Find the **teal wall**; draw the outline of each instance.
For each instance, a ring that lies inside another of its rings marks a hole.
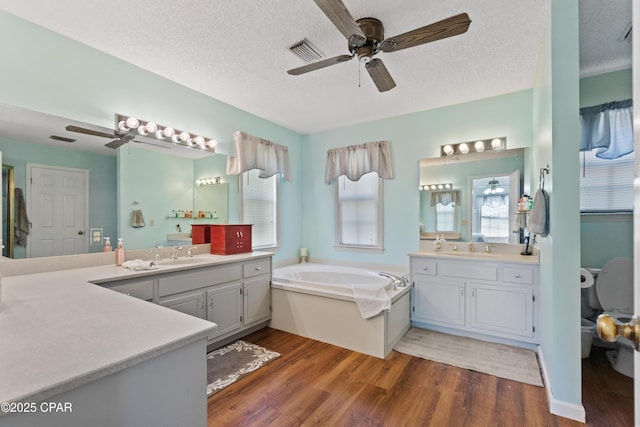
[[[23,189],[25,200],[28,201],[30,187],[26,182],[26,164],[28,163],[89,170],[89,222],[88,228],[102,228],[106,236],[113,236],[116,232],[116,157],[97,154],[78,150],[54,147],[48,147],[44,145],[22,141],[16,141],[0,139],[0,149],[3,163],[14,166],[15,187]],[[26,254],[25,247],[15,246],[14,258],[24,258]],[[102,250],[102,245],[89,245],[90,252],[98,252]]]
[[[580,229],[581,233],[581,266],[600,268],[610,259],[616,257],[624,257],[633,258],[633,214],[604,215],[598,214],[581,215]],[[618,101],[632,98],[632,76],[631,69],[619,71],[581,79],[580,84],[580,107],[586,107],[614,101]]]
[[[580,314],[579,272],[581,254],[576,250],[580,244],[579,213],[579,174],[577,157],[579,137],[579,62],[578,23],[579,17],[578,2],[568,2],[561,0],[551,0],[550,24],[546,29],[540,54],[534,86],[534,106],[533,117],[534,139],[534,164],[536,170],[549,165],[550,171],[545,180],[545,187],[550,197],[550,231],[547,237],[537,237],[540,257],[541,313],[542,317],[540,353],[546,369],[549,390],[551,394],[551,410],[555,413],[585,416],[581,403]]]
[[[0,102],[106,127],[113,127],[114,113],[128,114],[180,129],[185,129],[219,141],[219,151],[224,154],[234,153],[233,131],[239,130],[288,146],[291,160],[293,182],[283,181],[281,187],[281,224],[287,232],[283,232],[276,260],[295,257],[301,244],[302,211],[300,202],[302,190],[301,144],[303,137],[297,133],[209,97],[69,39],[15,17],[0,11],[0,50],[2,54],[0,72]],[[147,190],[152,193],[160,189],[150,186]],[[161,176],[164,170],[158,169],[152,172]]]
[[[528,90],[481,100],[367,123],[308,135],[303,146],[302,162],[306,165],[303,181],[305,190],[302,196],[303,214],[303,243],[309,250],[310,256],[323,259],[396,265],[408,271],[408,253],[419,249],[420,192],[418,188],[420,178],[419,159],[438,157],[440,145],[501,136],[507,136],[508,148],[530,147],[532,143],[532,92]],[[392,165],[395,178],[384,181],[384,252],[380,254],[346,251],[334,248],[334,188],[324,183],[326,153],[328,149],[379,140],[391,140]]]

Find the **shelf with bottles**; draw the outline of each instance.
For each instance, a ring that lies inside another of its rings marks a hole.
[[[217,219],[219,218],[216,211],[199,211],[195,213],[191,210],[172,210],[171,213],[166,216],[166,219],[181,219],[198,220],[203,219],[208,220]]]

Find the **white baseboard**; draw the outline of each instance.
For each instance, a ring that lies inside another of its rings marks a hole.
[[[552,414],[571,419],[582,423],[586,423],[586,416],[584,407],[582,404],[578,404],[562,401],[554,398],[546,366],[543,352],[541,346],[538,349],[538,355],[540,363],[549,405],[549,409]]]

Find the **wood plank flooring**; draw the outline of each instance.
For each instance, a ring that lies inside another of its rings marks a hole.
[[[583,424],[549,414],[545,389],[470,371],[394,352],[383,360],[266,327],[244,339],[280,353],[281,357],[216,394],[208,399],[208,426],[487,426],[582,426]],[[588,426],[633,426],[632,380],[618,374],[603,364],[604,355],[595,350],[592,357],[583,363],[585,390],[584,400],[587,413]],[[608,376],[599,371],[620,375],[612,385]],[[616,417],[608,416],[612,404]]]

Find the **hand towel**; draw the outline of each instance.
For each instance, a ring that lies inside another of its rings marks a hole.
[[[529,232],[536,234],[542,237],[546,237],[549,230],[549,194],[542,188],[537,190],[534,196],[533,204],[529,220]]]
[[[140,259],[135,259],[137,260],[132,260],[124,262],[122,266],[129,269],[134,271],[149,270],[154,270],[159,267],[152,261],[144,261]]]
[[[131,215],[131,226],[135,228],[145,227],[145,224],[143,216],[141,209],[133,209]]]
[[[30,231],[30,226],[31,224],[27,215],[26,203],[24,197],[23,192],[21,188],[15,188],[14,192],[15,204],[16,202],[15,211],[16,216],[15,219],[15,229],[14,233],[15,239],[15,244],[26,247],[27,245],[27,237]]]

